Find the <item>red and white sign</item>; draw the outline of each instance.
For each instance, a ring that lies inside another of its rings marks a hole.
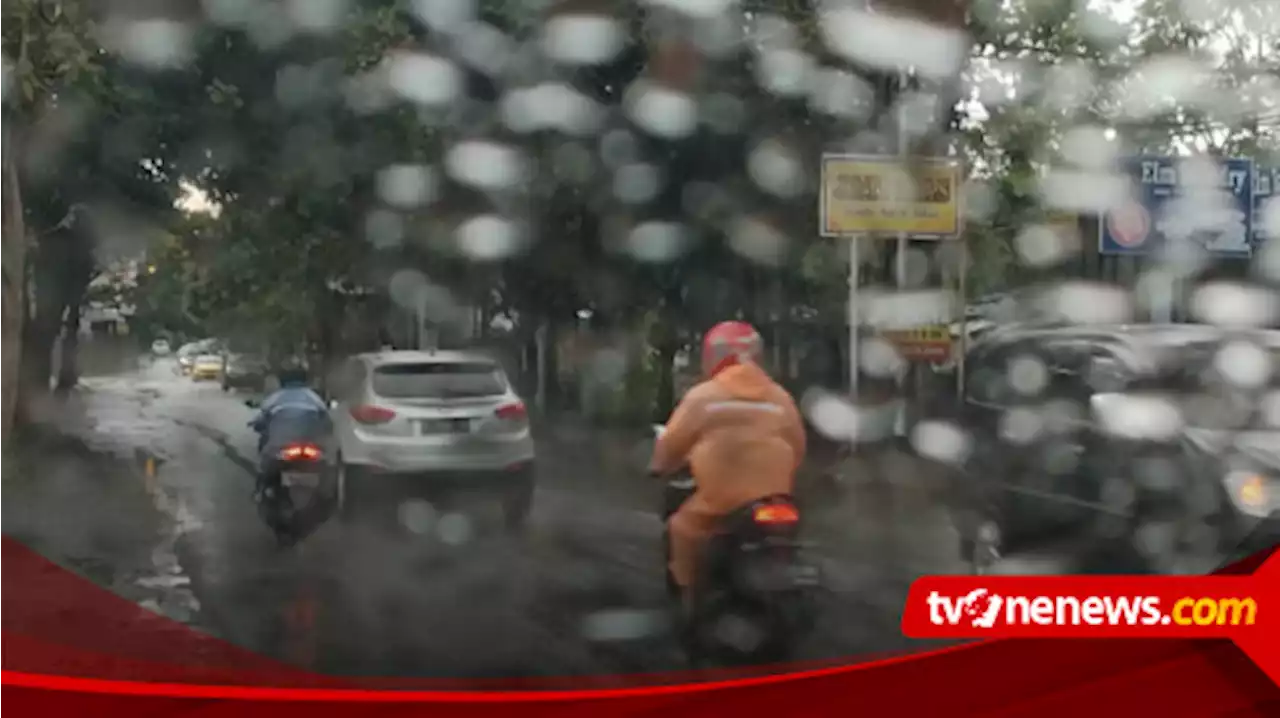
[[[1107,217],[1108,231],[1115,242],[1124,248],[1134,248],[1143,244],[1148,237],[1151,227],[1151,219],[1148,211],[1141,204],[1134,202],[1130,202],[1110,212]]]

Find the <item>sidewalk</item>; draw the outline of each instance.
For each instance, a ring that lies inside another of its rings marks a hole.
[[[97,451],[81,439],[45,430],[33,433],[19,446],[5,452],[3,479],[3,533],[54,562],[133,602],[179,621],[193,623],[199,608],[172,552],[165,550],[166,519],[148,494],[142,462]]]

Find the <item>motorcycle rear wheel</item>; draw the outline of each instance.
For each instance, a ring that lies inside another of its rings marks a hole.
[[[726,610],[738,599],[724,598],[709,606],[705,604],[696,606],[692,616],[687,616],[682,638],[688,660],[696,667],[738,667],[762,665],[787,661],[794,655],[796,642],[791,636],[768,633],[759,647],[748,650],[740,650],[718,642],[710,635],[715,622],[724,619]],[[771,616],[772,610],[758,605],[752,612],[754,619],[769,623],[771,631],[788,630],[777,624],[777,616]]]

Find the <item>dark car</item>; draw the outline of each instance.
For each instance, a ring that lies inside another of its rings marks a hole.
[[[267,362],[259,357],[242,353],[225,353],[224,358],[224,367],[222,373],[222,385],[224,392],[233,389],[246,390],[260,393],[265,391],[267,377],[270,373]]]
[[[963,554],[976,571],[1123,572],[1201,573],[1239,555],[1275,544],[1280,491],[1280,334],[1272,329],[1232,332],[1200,325],[1165,325],[1042,327],[1020,325],[994,330],[967,353],[966,392],[959,418],[975,439],[958,487],[957,520]]]

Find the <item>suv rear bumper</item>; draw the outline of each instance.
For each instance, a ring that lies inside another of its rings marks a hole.
[[[526,434],[518,437],[497,439],[468,446],[446,446],[426,447],[416,443],[395,441],[365,442],[352,451],[345,447],[343,453],[350,463],[359,465],[379,474],[415,474],[500,475],[534,462],[536,453],[531,438]]]
[[[535,464],[531,461],[516,465],[507,470],[466,471],[391,471],[374,467],[359,466],[347,472],[346,489],[349,493],[358,494],[361,501],[382,499],[399,500],[410,497],[425,497],[438,494],[460,492],[503,493],[515,490],[531,489],[535,479]]]

